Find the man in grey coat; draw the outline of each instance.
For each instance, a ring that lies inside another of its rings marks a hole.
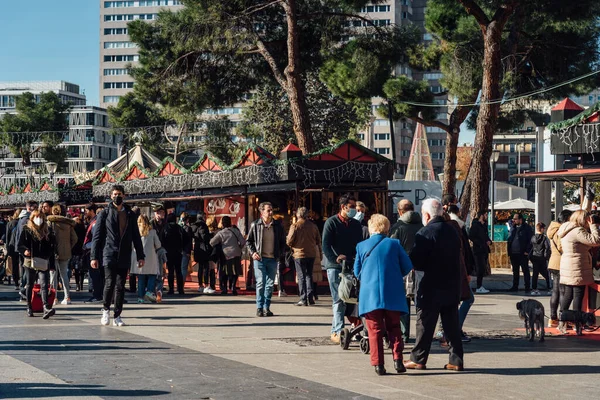
[[[399,218],[396,224],[393,225],[390,231],[390,237],[394,239],[398,239],[409,256],[413,247],[417,232],[423,227],[421,215],[414,211],[414,205],[409,199],[403,199],[397,205]],[[415,293],[415,273],[413,269],[404,279],[406,290],[406,298],[408,309],[408,313],[401,316],[401,325],[404,342],[407,344],[410,336],[410,306]]]

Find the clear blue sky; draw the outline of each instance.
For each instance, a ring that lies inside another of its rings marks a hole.
[[[79,85],[86,95],[88,104],[98,105],[99,65],[99,0],[0,0],[0,28],[3,34],[0,43],[0,81],[64,80]]]

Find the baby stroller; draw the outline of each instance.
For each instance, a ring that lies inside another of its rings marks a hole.
[[[359,348],[363,354],[370,354],[370,346],[368,334],[368,330],[365,323],[364,318],[361,318],[361,323],[351,328],[352,329],[344,328],[340,333],[340,345],[343,350],[347,350],[353,338],[357,337],[356,338],[359,343]],[[386,333],[384,333],[384,347],[389,349],[390,345],[389,340]]]

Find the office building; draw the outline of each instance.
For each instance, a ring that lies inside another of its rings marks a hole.
[[[52,92],[56,93],[62,102],[66,104],[70,104],[79,106],[86,104],[86,98],[85,94],[81,93],[78,85],[63,81],[16,81],[12,82],[0,82],[0,115],[8,113],[14,113],[16,105],[16,97],[26,92],[32,93],[39,102],[40,95],[45,92]]]
[[[129,74],[128,65],[134,65],[138,60],[138,51],[136,45],[129,39],[127,23],[136,20],[154,21],[157,17],[158,13],[161,9],[179,9],[183,6],[180,0],[146,0],[112,1],[100,0],[100,106],[104,108],[116,105],[120,97],[131,91],[135,81]]]

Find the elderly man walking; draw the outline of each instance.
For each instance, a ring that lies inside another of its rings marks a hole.
[[[347,270],[351,271],[356,254],[356,245],[363,240],[363,230],[361,224],[354,217],[356,214],[356,201],[354,197],[349,194],[345,194],[340,197],[339,202],[340,209],[338,214],[331,217],[325,222],[322,241],[322,245],[324,257],[333,305],[333,317],[331,333],[331,340],[335,343],[340,343],[340,332],[344,326],[344,317],[346,309],[345,303],[338,297],[338,290],[341,279],[339,275],[342,271],[342,264],[346,266]]]
[[[308,219],[309,210],[305,207],[299,207],[296,214],[298,220],[291,227],[286,240],[288,246],[292,249],[298,278],[300,301],[295,305],[300,306],[306,306],[315,304],[314,295],[313,278],[312,280],[314,262],[318,251],[320,257],[321,249],[321,237],[318,228],[313,222]]]
[[[409,199],[403,199],[398,203],[397,208],[399,217],[397,223],[391,228],[390,235],[391,239],[398,239],[406,252],[409,256],[412,250],[417,232],[423,227],[421,216],[414,209],[414,205]],[[404,342],[408,343],[410,336],[410,306],[415,294],[415,289],[414,285],[415,279],[415,273],[411,270],[409,274],[404,277],[404,281],[406,293],[406,299],[408,311],[400,317]]]
[[[416,342],[411,354],[410,361],[405,362],[405,367],[409,369],[425,369],[429,354],[437,320],[440,316],[449,344],[449,363],[445,365],[445,369],[456,371],[463,371],[463,346],[460,333],[459,324],[458,306],[461,296],[461,264],[460,260],[461,240],[455,228],[448,223],[443,215],[444,211],[441,203],[435,199],[428,199],[423,202],[422,208],[423,220],[425,227],[417,233],[414,246],[410,255],[415,270],[419,271],[423,274],[418,281],[417,285],[416,308],[417,306]]]

